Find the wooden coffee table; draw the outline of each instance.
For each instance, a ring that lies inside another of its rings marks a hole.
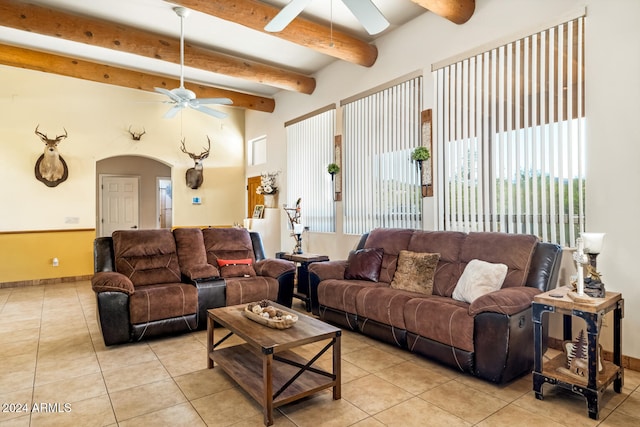
[[[297,312],[298,320],[290,329],[273,329],[246,318],[243,313],[246,304],[234,306],[217,308],[208,310],[208,368],[214,368],[214,363],[221,368],[232,378],[251,396],[262,405],[265,425],[273,425],[273,409],[326,389],[333,388],[333,400],[341,399],[341,367],[340,346],[341,330],[312,317]],[[290,349],[322,340],[331,340],[314,356],[308,360]],[[333,371],[329,372],[314,366],[315,362],[332,347]],[[244,343],[224,348],[217,347],[234,334],[242,339]],[[220,324],[230,332],[216,342],[214,338],[214,323]],[[283,310],[292,310],[274,303],[272,305]]]

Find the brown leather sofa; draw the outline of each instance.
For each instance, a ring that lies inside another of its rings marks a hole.
[[[504,383],[532,370],[533,363],[533,334],[531,304],[534,296],[556,285],[562,250],[558,245],[539,242],[535,236],[499,233],[470,233],[397,229],[376,229],[362,236],[356,251],[346,260],[317,263],[309,265],[312,312],[322,319],[401,347],[494,383]],[[478,297],[470,303],[451,298],[466,266],[473,260],[480,260],[493,264],[501,263],[507,266],[501,288]],[[412,254],[439,254],[434,264],[431,290],[421,293],[391,287],[402,250]]]
[[[295,266],[292,262],[279,259],[266,259],[260,235],[243,229],[233,228],[179,228],[172,231],[165,229],[116,231],[109,237],[98,237],[94,243],[94,275],[91,283],[97,299],[97,315],[106,346],[162,335],[179,333],[206,328],[208,309],[228,305],[240,304],[268,298],[290,307],[292,303],[294,282]]]

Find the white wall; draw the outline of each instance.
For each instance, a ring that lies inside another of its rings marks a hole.
[[[172,166],[174,196],[173,225],[229,225],[243,220],[245,211],[244,110],[222,107],[230,116],[223,121],[189,110],[171,120],[161,118],[167,108],[162,96],[140,91],[34,71],[0,66],[0,180],[3,184],[0,190],[0,231],[41,230],[96,227],[95,177],[96,161],[118,155],[139,155],[155,159]],[[69,136],[57,146],[69,169],[68,180],[51,189],[35,179],[33,166],[45,147],[33,130],[39,123],[41,131],[51,137],[62,134],[65,127]],[[198,153],[207,145],[207,134],[211,139],[210,157],[204,161],[204,182],[200,189],[194,190],[185,187],[185,170],[193,166],[193,161],[179,149],[182,135],[186,138],[187,150]],[[127,130],[130,125],[135,129],[145,128],[146,132],[141,141],[133,141]],[[202,205],[191,205],[192,196],[202,197]],[[69,224],[64,221],[69,217],[78,218],[78,223]]]
[[[640,341],[634,338],[640,326],[640,290],[635,275],[635,243],[639,241],[639,230],[633,221],[640,216],[640,200],[631,184],[640,182],[640,169],[637,165],[640,154],[640,138],[636,126],[640,111],[640,56],[638,52],[640,33],[637,20],[640,15],[640,0],[477,0],[475,14],[468,23],[458,26],[430,13],[426,13],[400,28],[378,39],[379,57],[374,67],[366,68],[342,62],[335,62],[317,74],[317,88],[312,96],[292,93],[279,93],[276,98],[276,111],[270,115],[248,111],[246,117],[246,134],[248,139],[267,133],[269,153],[284,153],[286,149],[284,122],[391,80],[418,69],[424,70],[425,108],[432,108],[433,92],[431,64],[482,45],[529,29],[533,32],[580,8],[587,8],[586,33],[586,108],[588,120],[587,165],[587,230],[607,233],[604,250],[599,259],[599,267],[608,290],[622,292],[626,305],[623,332],[623,354],[640,359]],[[308,252],[327,253],[332,259],[345,259],[348,250],[357,242],[357,237],[342,235],[340,219],[337,233],[323,234],[313,233],[306,238]],[[425,199],[425,229],[433,228],[435,206],[433,199]],[[261,170],[285,169],[283,155],[270,157]],[[282,248],[288,251],[291,239],[282,227]],[[286,176],[282,176],[282,188],[286,195]],[[342,212],[338,202],[338,213]]]

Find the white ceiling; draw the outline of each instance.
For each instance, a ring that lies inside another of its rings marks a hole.
[[[185,22],[185,39],[189,43],[213,49],[238,57],[253,60],[304,74],[311,75],[337,59],[268,34],[253,30],[241,25],[198,12],[192,11]],[[172,9],[175,5],[161,0],[29,0],[34,4],[102,19],[178,38],[180,34],[180,21]],[[60,39],[12,29],[0,26],[0,42],[12,45],[71,56],[116,66],[167,76],[179,76],[180,70],[179,65],[153,59]],[[314,0],[302,14],[308,19],[327,24],[333,22],[334,27],[366,41],[374,41],[340,0]],[[264,96],[271,96],[281,89],[237,78],[186,67],[184,80]],[[392,26],[376,37],[383,35],[423,13],[425,9],[408,0],[373,0]],[[263,2],[279,7],[287,4],[288,0],[271,0]]]

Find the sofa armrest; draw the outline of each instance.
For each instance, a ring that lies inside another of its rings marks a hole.
[[[258,261],[254,264],[254,268],[258,276],[265,276],[274,278],[278,278],[282,275],[288,272],[295,272],[295,264],[291,261],[285,260],[283,259],[269,258]]]
[[[315,263],[310,264],[308,267],[309,272],[317,276],[319,282],[320,281],[330,279],[344,279],[344,276],[347,265],[347,260],[338,260],[334,261],[331,261]]]
[[[468,311],[471,316],[486,312],[491,312],[509,315],[518,313],[530,307],[534,296],[542,292],[538,289],[529,287],[511,287],[501,289],[484,295],[474,300],[470,305]]]
[[[123,274],[115,272],[98,272],[91,279],[92,288],[96,293],[107,292],[120,292],[131,296],[134,292],[134,286],[131,280]]]

